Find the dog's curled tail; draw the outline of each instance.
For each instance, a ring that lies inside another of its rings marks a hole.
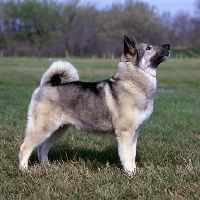
[[[53,86],[55,86],[63,84],[69,82],[78,81],[79,79],[79,77],[77,69],[73,67],[74,66],[70,63],[65,61],[60,60],[52,63],[52,64],[48,69],[43,75],[41,80],[40,85],[50,84]]]

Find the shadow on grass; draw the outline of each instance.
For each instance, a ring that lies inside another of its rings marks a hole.
[[[66,164],[70,162],[80,162],[80,159],[84,161],[88,167],[94,170],[98,169],[100,167],[105,167],[105,166],[108,162],[110,166],[114,165],[115,166],[121,168],[120,160],[119,159],[118,154],[117,147],[113,146],[106,147],[106,148],[101,151],[101,150],[88,149],[84,148],[70,148],[67,146],[56,146],[58,147],[53,147],[51,148],[48,156],[51,164],[57,161],[67,162],[66,163]],[[35,150],[30,158],[30,165],[34,165],[35,163],[39,163],[37,158],[37,154]]]

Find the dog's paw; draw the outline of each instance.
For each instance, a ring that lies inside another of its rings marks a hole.
[[[19,167],[19,171],[23,173],[30,173],[30,170],[26,167]]]
[[[131,178],[135,177],[136,173],[136,170],[133,171],[132,169],[132,171],[124,170],[124,175],[128,178],[133,179]]]
[[[126,165],[126,167],[124,169],[126,173],[128,176],[132,176],[136,174],[136,165],[128,165],[130,166]]]
[[[28,166],[25,164],[20,164],[19,166],[19,170],[23,172],[26,172],[28,170]]]
[[[136,173],[136,168],[133,169],[129,170],[131,169],[127,170],[129,169],[125,169],[125,171],[127,174],[127,175],[131,177],[135,175]]]

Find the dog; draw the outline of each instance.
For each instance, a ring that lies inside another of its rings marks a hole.
[[[142,126],[150,116],[153,111],[154,98],[156,91],[156,69],[160,63],[166,60],[170,54],[170,44],[158,46],[154,46],[150,44],[138,43],[134,37],[129,38],[124,35],[124,52],[121,57],[117,70],[111,78],[97,82],[83,82],[79,81],[79,76],[77,70],[69,62],[63,61],[55,61],[43,75],[39,86],[33,93],[29,107],[26,134],[24,141],[20,148],[19,157],[19,169],[26,170],[28,166],[28,160],[33,150],[37,148],[38,158],[40,162],[48,162],[48,154],[50,147],[62,137],[70,126],[72,126],[83,131],[91,133],[105,135],[110,134],[116,136],[118,143],[118,152],[123,168],[129,173],[134,173],[136,169],[135,156],[136,158],[136,147],[138,134]]]

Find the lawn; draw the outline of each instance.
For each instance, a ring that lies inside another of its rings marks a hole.
[[[52,165],[43,165],[38,162],[35,150],[30,159],[30,172],[23,173],[18,170],[18,154],[19,148],[23,141],[28,107],[32,93],[39,83],[42,75],[51,63],[47,58],[40,59],[32,58],[2,58],[0,62],[0,173],[0,199],[95,199],[150,199],[196,199],[200,199],[200,101],[200,59],[170,59],[160,65],[157,71],[158,87],[168,89],[163,93],[156,94],[153,114],[141,130],[138,141],[137,156],[137,172],[133,177],[129,177],[121,168],[117,152],[117,143],[114,137],[100,137],[87,134],[72,128],[63,138],[50,149],[49,157]],[[96,81],[108,78],[114,73],[118,60],[82,59],[69,59],[71,63],[78,68],[81,80],[86,81]]]

